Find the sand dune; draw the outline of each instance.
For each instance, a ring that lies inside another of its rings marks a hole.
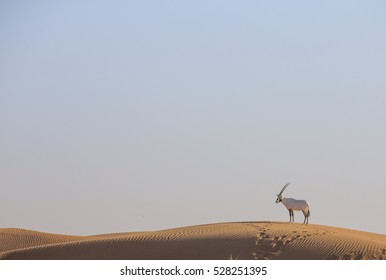
[[[0,259],[146,259],[308,259],[386,259],[386,235],[319,225],[309,225],[272,222],[240,222],[236,223],[223,223],[185,227],[158,231],[108,234],[91,236],[76,236],[52,234],[18,229],[0,229]]]

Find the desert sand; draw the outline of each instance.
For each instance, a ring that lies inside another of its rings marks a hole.
[[[232,222],[184,227],[157,231],[107,234],[90,236],[77,236],[54,234],[12,228],[0,229],[0,259],[73,259],[77,260],[84,259],[140,259],[161,260],[174,259],[190,260],[229,259],[254,259],[283,260],[296,259],[300,260],[341,259],[386,259],[386,235],[334,227],[313,224],[305,225],[297,223],[267,222]]]

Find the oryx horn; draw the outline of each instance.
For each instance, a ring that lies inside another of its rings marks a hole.
[[[289,181],[282,189],[278,195],[280,196],[284,191],[286,188],[290,183]]]

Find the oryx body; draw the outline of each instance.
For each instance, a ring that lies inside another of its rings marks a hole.
[[[294,215],[293,211],[302,211],[304,215],[304,223],[308,223],[308,218],[310,215],[310,209],[309,205],[306,200],[298,200],[296,199],[283,197],[282,194],[287,186],[290,184],[288,182],[283,188],[279,194],[277,194],[276,204],[282,202],[284,205],[289,211],[290,218],[290,222],[294,222]]]

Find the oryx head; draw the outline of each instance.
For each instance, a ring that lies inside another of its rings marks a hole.
[[[279,194],[277,194],[276,204],[277,203],[283,202],[282,201],[282,193],[283,193],[285,189],[290,183],[287,183],[282,189]]]

